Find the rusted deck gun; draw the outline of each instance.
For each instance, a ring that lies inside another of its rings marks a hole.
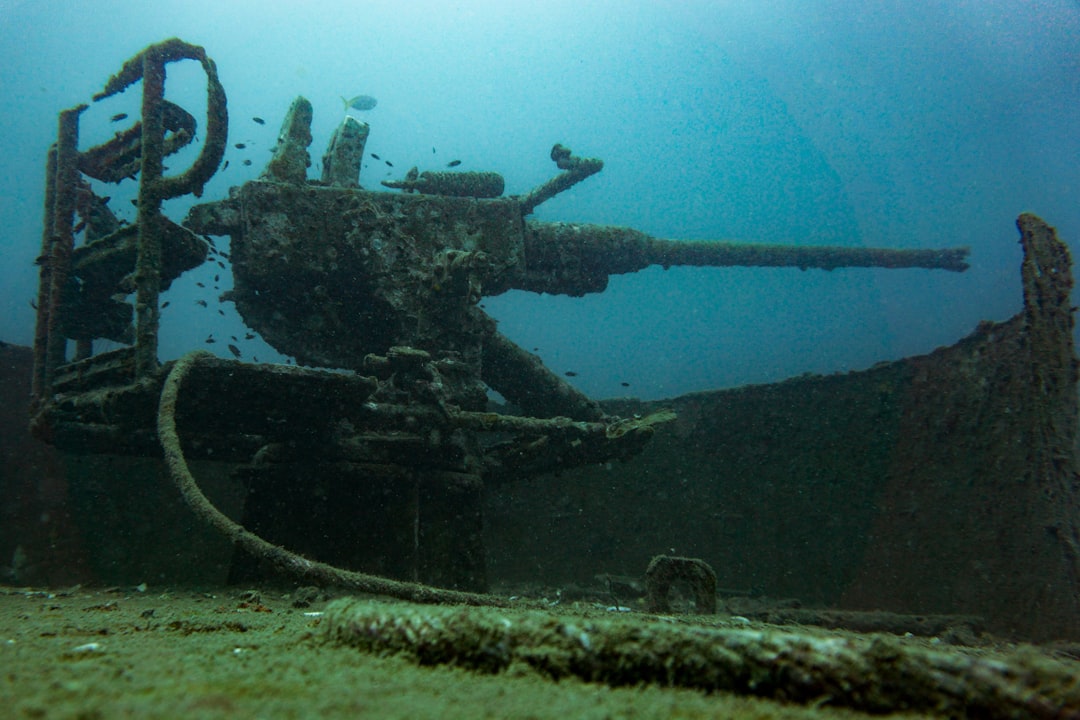
[[[593,420],[603,415],[595,404],[497,331],[494,322],[477,306],[482,296],[518,289],[578,296],[604,290],[611,275],[634,272],[651,265],[840,267],[844,266],[917,267],[964,271],[967,249],[911,250],[763,245],[661,240],[629,228],[529,221],[524,219],[539,203],[603,168],[601,160],[577,158],[559,144],[551,152],[562,173],[524,197],[482,197],[502,192],[489,173],[420,173],[412,169],[404,180],[386,184],[406,191],[402,194],[361,190],[356,182],[368,127],[348,117],[335,135],[323,160],[323,182],[306,181],[311,105],[301,98],[293,105],[283,127],[277,151],[259,181],[246,183],[224,201],[193,207],[185,224],[198,232],[231,235],[235,289],[229,295],[246,321],[277,349],[307,364],[360,369],[367,353],[385,354],[391,346],[416,346],[455,365],[460,387],[454,397],[463,409],[481,409],[486,401],[485,383],[532,415]]]

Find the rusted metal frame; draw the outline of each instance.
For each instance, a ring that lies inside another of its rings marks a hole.
[[[46,222],[46,236],[41,261],[43,269],[39,294],[45,308],[44,313],[39,305],[39,324],[44,321],[44,332],[40,326],[36,329],[35,346],[42,335],[43,355],[40,371],[35,371],[35,376],[41,375],[37,402],[45,402],[51,394],[52,379],[56,368],[66,360],[66,338],[63,328],[63,305],[74,242],[74,220],[78,182],[78,118],[87,106],[83,104],[60,113],[52,179],[52,197],[46,200],[51,211]]]
[[[200,196],[205,183],[211,178],[223,157],[227,140],[227,110],[224,90],[218,78],[215,65],[206,55],[203,48],[173,38],[147,48],[124,64],[120,71],[109,79],[104,90],[93,97],[95,101],[117,94],[142,78],[143,83],[139,197],[138,208],[138,252],[135,271],[136,288],[135,311],[136,316],[135,369],[137,379],[146,377],[158,370],[157,345],[160,316],[158,301],[161,282],[163,219],[159,209],[163,200],[189,193]],[[165,64],[185,59],[199,61],[207,75],[207,129],[202,152],[190,168],[179,176],[164,179],[162,161],[165,151],[165,103],[164,98]]]

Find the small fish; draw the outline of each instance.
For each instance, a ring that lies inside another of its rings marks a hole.
[[[374,153],[370,153],[371,157],[374,159],[379,160],[381,159],[380,156]]]
[[[447,167],[455,167],[460,165],[462,161],[458,160],[453,160],[447,163]]]
[[[130,201],[133,206],[137,207],[138,205],[138,199],[134,198],[133,197]]]
[[[258,360],[257,356],[253,356],[252,358],[253,362],[258,362]]]
[[[235,335],[231,335],[230,338],[234,341],[238,342],[239,341],[237,337]]]
[[[237,149],[245,149],[247,144],[239,142],[235,143],[234,147]]]
[[[223,269],[227,268],[226,267],[224,263],[223,264],[220,260],[215,262]]]
[[[214,281],[217,282],[219,281],[219,275],[216,274],[214,277]]]
[[[232,344],[228,344],[227,346],[231,353],[237,358],[241,358],[241,352],[238,347]]]
[[[436,150],[434,146],[432,148],[432,153],[435,154],[436,152]]]
[[[207,235],[202,235],[201,237],[213,248],[215,248],[215,252],[216,250],[216,246],[214,241],[211,236]]]
[[[129,114],[125,113],[119,113],[114,115],[110,118],[110,122],[118,122],[127,118]]]
[[[170,301],[166,301],[161,304],[161,309],[163,309],[169,306],[170,305]]]
[[[252,160],[248,159],[246,159],[243,161],[243,165],[248,166],[252,165]]]
[[[195,300],[196,304],[197,304],[203,307],[208,307],[207,301],[199,299],[201,300]]]
[[[38,306],[35,300],[30,298],[29,303],[31,308],[37,311],[38,307]]]
[[[250,340],[255,338],[255,335],[252,333],[246,333],[244,337],[245,340]]]
[[[73,229],[73,233],[78,233],[82,231],[86,226],[86,221],[82,219]]]
[[[207,344],[212,344],[216,342],[216,341],[211,334],[204,342]]]
[[[387,166],[392,167],[393,167],[393,164],[388,160],[386,160],[385,163]]]
[[[574,371],[566,371],[564,374],[568,377],[575,377],[579,374],[578,373]]]
[[[226,160],[223,164],[221,168],[222,171],[226,170],[228,168],[229,164],[229,160]]]
[[[256,116],[252,118],[253,122],[254,122],[260,125],[264,125],[265,124],[265,120],[260,117]]]
[[[360,111],[372,110],[377,104],[377,99],[368,95],[358,95],[350,99],[341,98],[344,104],[344,110],[354,109]]]
[[[201,282],[196,282],[196,285],[201,288],[205,288],[205,285]]]
[[[225,314],[223,310],[219,309],[218,311],[221,316],[225,316]]]
[[[630,385],[630,383],[625,381],[620,383],[622,387],[629,387]]]

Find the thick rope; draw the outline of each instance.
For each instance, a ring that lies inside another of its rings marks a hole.
[[[442,589],[422,584],[399,581],[342,569],[303,557],[266,541],[224,515],[201,492],[184,458],[176,428],[175,409],[180,388],[186,376],[200,361],[215,357],[207,351],[193,351],[177,361],[166,378],[160,397],[157,422],[158,433],[170,477],[196,516],[226,536],[233,544],[300,582],[321,586],[337,586],[361,592],[376,594],[422,603],[504,606],[509,603],[506,599],[491,595]]]

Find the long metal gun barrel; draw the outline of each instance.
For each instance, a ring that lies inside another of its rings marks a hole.
[[[894,249],[828,246],[804,246],[659,239],[626,227],[530,221],[526,224],[525,241],[526,270],[515,279],[514,286],[520,289],[575,296],[604,291],[610,275],[636,272],[650,266],[746,266],[816,268],[830,270],[841,267],[925,268],[962,272],[968,268],[966,247],[937,249]]]

